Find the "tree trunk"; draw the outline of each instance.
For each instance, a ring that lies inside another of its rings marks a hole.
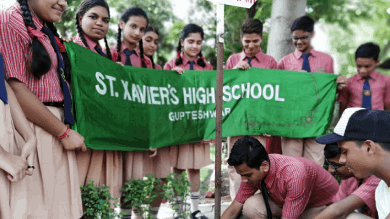
[[[285,56],[293,52],[294,50],[291,37],[291,31],[290,29],[293,21],[297,18],[304,15],[306,6],[306,0],[273,0],[270,27],[270,32],[268,42],[267,50],[267,54],[271,55],[278,61]]]
[[[257,11],[257,9],[261,7],[262,2],[259,0],[257,0],[252,6],[251,8],[246,9],[246,18],[254,18],[255,15]]]

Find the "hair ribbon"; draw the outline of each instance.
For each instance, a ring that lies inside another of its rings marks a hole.
[[[66,52],[65,46],[58,37],[54,36],[56,37],[54,37],[57,45],[61,53]]]
[[[30,26],[27,27],[27,28],[30,36],[32,37],[36,37],[41,40],[45,35],[44,33],[35,29]]]
[[[147,66],[151,64],[151,62],[147,59],[143,58],[142,60]]]

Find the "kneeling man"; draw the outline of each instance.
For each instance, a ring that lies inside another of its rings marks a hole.
[[[341,155],[341,151],[336,143],[334,143],[325,145],[324,153],[326,162],[329,166],[328,171],[333,174],[339,176],[342,181],[341,182],[338,193],[333,197],[333,204],[329,206],[314,219],[337,219],[341,218],[352,219],[367,219],[376,217],[375,196],[375,191],[380,181],[380,179],[373,175],[368,176],[361,179],[356,178],[349,170],[349,168],[344,164],[340,164],[339,162]]]
[[[257,140],[249,136],[245,136],[237,141],[233,147],[229,157],[228,164],[234,167],[239,175],[241,175],[242,183],[235,199],[222,216],[223,219],[230,218],[235,219],[242,210],[244,215],[249,218],[263,218],[270,219],[274,216],[289,219],[313,218],[321,212],[327,205],[332,203],[333,196],[337,193],[339,186],[335,178],[322,167],[312,161],[305,158],[288,156],[273,154],[268,155],[263,145]],[[261,194],[254,194],[259,190],[261,190]]]

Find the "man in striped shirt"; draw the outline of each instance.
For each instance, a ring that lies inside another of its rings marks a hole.
[[[363,179],[371,175],[374,175],[383,180],[378,184],[375,195],[376,207],[378,213],[379,219],[390,219],[390,191],[389,187],[390,183],[390,112],[381,110],[371,110],[355,107],[357,108],[347,108],[343,113],[333,132],[317,138],[316,141],[323,144],[337,143],[341,151],[339,163],[344,164],[348,167],[349,171],[353,173],[356,178]]]
[[[341,155],[341,151],[336,143],[331,144],[326,144],[324,152],[326,162],[329,166],[327,171],[338,176],[342,179],[338,193],[333,198],[333,204],[329,206],[314,219],[319,219],[358,218],[363,219],[374,218],[376,217],[375,196],[375,191],[380,181],[380,179],[373,175],[360,179],[355,178],[354,176],[344,164],[340,164],[339,161]]]
[[[230,218],[236,218],[239,213],[243,210],[245,216],[249,218],[272,218],[272,216],[281,217],[287,219],[310,218],[320,213],[327,205],[332,203],[332,197],[337,193],[339,185],[332,175],[328,173],[325,169],[311,161],[304,158],[287,156],[276,154],[272,154],[268,155],[263,146],[257,139],[246,136],[237,141],[233,147],[228,161],[229,165],[234,166],[238,174],[241,175],[242,183],[235,199],[222,216],[223,219]],[[254,194],[260,189],[262,194]]]

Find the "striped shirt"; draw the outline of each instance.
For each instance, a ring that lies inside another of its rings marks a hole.
[[[313,72],[334,73],[333,62],[333,58],[329,55],[325,53],[319,52],[313,49],[311,49],[309,58],[309,61],[311,72]],[[295,52],[288,55],[282,58],[278,64],[278,68],[284,70],[298,71],[302,71],[303,62],[303,58],[301,57],[302,53],[301,51],[295,50]]]
[[[254,57],[253,56],[250,63],[252,67],[257,68],[273,69],[277,69],[277,63],[275,59],[273,57],[263,53],[260,47],[260,50]],[[226,69],[232,69],[236,66],[238,62],[242,61],[246,61],[247,63],[248,59],[246,58],[250,58],[252,57],[247,56],[245,52],[243,51],[240,53],[234,54],[230,56],[226,62],[225,70]]]
[[[344,180],[342,180],[340,185],[339,190],[335,196],[333,198],[333,202],[337,202],[342,200],[351,195],[355,195],[361,199],[369,209],[370,211],[370,215],[368,216],[375,217],[376,213],[375,198],[375,191],[380,181],[380,179],[373,175],[370,176],[365,178],[360,186],[359,185],[359,180],[354,177]]]
[[[130,57],[131,63],[133,67],[142,67],[142,59],[139,51],[137,50],[139,49],[134,49],[135,53],[133,53]],[[114,46],[110,47],[110,50],[112,54],[116,54],[120,55],[121,59],[121,63],[124,64],[126,63],[126,55],[124,51],[128,48],[122,43],[120,53],[117,52],[117,46]],[[151,69],[152,67],[152,65],[150,59],[145,56],[144,56],[146,67]],[[113,56],[114,58],[114,55]]]
[[[269,154],[270,164],[270,169],[264,180],[271,200],[282,209],[282,217],[288,219],[298,219],[305,209],[327,205],[332,203],[332,197],[337,193],[339,186],[335,178],[322,167],[312,161],[305,158],[280,155],[276,154]],[[247,199],[254,195],[257,190],[261,190],[261,183],[257,184],[242,182],[239,190],[237,194],[236,199],[239,203],[244,204]]]
[[[176,67],[179,67],[185,70],[189,70],[190,68],[190,61],[186,58],[184,54],[182,52],[181,56],[183,63],[177,66],[176,66],[175,62],[176,58],[166,63],[164,67],[165,70],[171,70]],[[207,66],[203,67],[197,64],[198,59],[199,61],[199,56],[194,59],[194,63],[193,68],[195,70],[213,70],[213,68],[209,63],[205,61],[206,65]]]
[[[384,110],[384,105],[390,102],[390,78],[383,74],[374,71],[370,73],[369,85],[370,84],[371,95],[372,109],[375,110]],[[338,101],[347,105],[347,107],[361,107],[362,105],[363,86],[365,79],[360,74],[356,74],[347,80],[347,87],[342,90],[338,98]]]
[[[62,102],[64,97],[60,85],[60,81],[57,69],[58,63],[56,54],[48,37],[45,35],[41,42],[49,55],[52,63],[49,71],[39,79],[38,79],[33,76],[31,67],[32,61],[32,48],[31,46],[32,40],[23,21],[22,13],[17,2],[15,5],[5,10],[0,11],[0,53],[2,53],[4,57],[5,67],[5,75],[6,79],[14,78],[25,84],[29,90],[30,90],[38,97],[41,102]],[[43,26],[35,15],[31,13],[33,21],[38,30],[41,30]]]

